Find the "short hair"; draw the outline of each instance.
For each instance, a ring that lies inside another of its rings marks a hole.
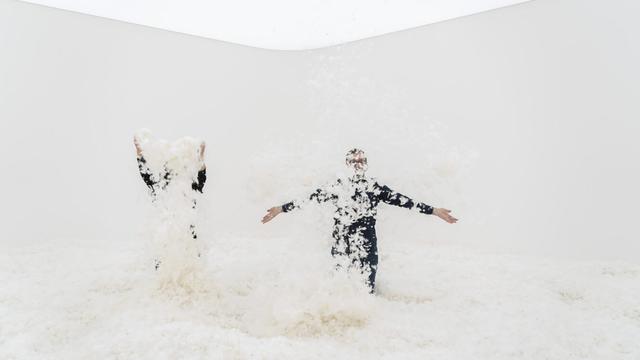
[[[357,154],[361,153],[364,154],[364,151],[361,149],[357,148],[353,148],[346,153],[345,158],[345,162],[347,162]]]

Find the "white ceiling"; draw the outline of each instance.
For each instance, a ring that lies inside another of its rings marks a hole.
[[[285,50],[297,50],[324,47],[406,29],[506,6],[524,2],[530,0],[269,0],[235,0],[231,1],[207,0],[26,0],[29,2],[184,33],[261,48]]]

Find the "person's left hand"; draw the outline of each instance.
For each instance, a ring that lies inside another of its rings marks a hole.
[[[199,161],[202,162],[201,170],[205,169],[206,167],[204,160],[205,147],[206,147],[204,140],[200,145],[199,157]]]
[[[449,223],[455,223],[459,220],[458,219],[450,215],[451,211],[451,210],[446,209],[442,208],[435,208],[433,211],[433,215],[435,215],[439,217],[445,221]]]
[[[201,161],[202,160],[204,160],[204,156],[205,150],[206,145],[204,141],[203,141],[200,146],[200,153],[199,153]]]

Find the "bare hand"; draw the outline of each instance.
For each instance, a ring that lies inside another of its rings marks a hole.
[[[204,156],[205,150],[206,145],[204,141],[203,141],[200,146],[200,153],[199,153],[201,161],[202,160],[204,160]]]
[[[439,217],[445,221],[449,223],[455,223],[459,220],[450,215],[451,210],[446,209],[442,208],[435,208],[433,211],[433,215],[435,215]]]
[[[202,163],[201,168],[201,170],[203,170],[207,167],[206,166],[204,162],[204,158],[205,148],[206,146],[204,141],[202,141],[200,146],[199,159]]]
[[[263,224],[264,224],[270,221],[282,212],[282,207],[280,206],[275,206],[277,207],[273,207],[267,210],[267,214],[261,220]]]
[[[140,157],[142,156],[142,150],[139,141],[138,137],[134,135],[134,139],[133,137],[135,147],[136,147],[137,156]]]

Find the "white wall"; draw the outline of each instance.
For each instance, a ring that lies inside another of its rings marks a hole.
[[[434,205],[452,207],[462,219],[455,227],[392,207],[381,209],[379,230],[381,247],[391,248],[393,242],[415,240],[460,242],[495,250],[640,261],[639,231],[634,225],[640,193],[639,147],[633,138],[640,133],[638,95],[640,47],[634,37],[640,30],[638,5],[633,1],[538,0],[517,6],[331,48],[300,53],[258,50],[6,0],[0,0],[0,154],[4,169],[0,185],[3,243],[33,241],[50,242],[65,236],[91,241],[135,240],[147,198],[136,168],[131,137],[136,128],[147,127],[166,139],[192,134],[208,141],[209,180],[203,209],[208,220],[208,235],[269,236],[295,234],[307,242],[327,237],[330,208],[321,206],[279,218],[267,227],[258,223],[264,209],[310,190],[343,169],[342,156],[349,147],[360,146],[369,152],[371,173],[397,190]]]

